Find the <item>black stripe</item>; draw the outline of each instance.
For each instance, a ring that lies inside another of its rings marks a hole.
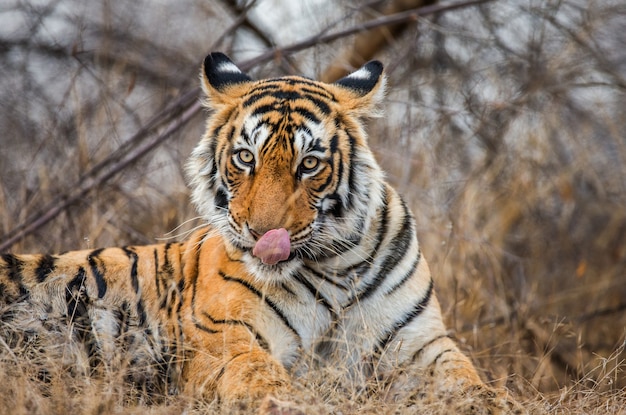
[[[246,133],[245,129],[242,129],[241,134],[242,139],[249,145],[251,146],[253,145],[251,141],[251,139],[247,132]]]
[[[275,91],[270,93],[269,95],[279,100],[283,100],[294,101],[303,98],[301,94],[296,91],[291,91],[279,89]]]
[[[399,231],[393,238],[393,244],[389,248],[390,251],[374,278],[366,284],[365,288],[357,295],[356,300],[361,301],[371,296],[381,286],[383,282],[392,272],[395,267],[405,256],[412,242],[414,235],[411,216],[406,205],[402,201],[402,206],[404,210],[404,221]]]
[[[49,255],[43,255],[39,258],[37,267],[35,273],[38,282],[44,282],[50,274],[54,271],[56,267],[55,263],[57,258],[53,256]]]
[[[201,323],[198,318],[194,315],[192,315],[192,321],[195,327],[209,334],[216,334],[221,332],[218,330],[211,329]]]
[[[334,321],[337,317],[338,319],[337,313],[332,306],[324,296],[307,280],[299,273],[295,273],[295,280],[301,284],[305,286],[305,287],[315,299],[316,303],[320,304],[326,308],[328,312],[332,315]]]
[[[398,332],[400,330],[405,327],[425,310],[428,305],[433,292],[433,280],[431,279],[426,293],[424,297],[412,307],[413,308],[400,317],[387,332],[385,336],[380,339],[377,348],[377,350],[381,353],[394,338]]]
[[[138,296],[136,304],[136,310],[139,320],[139,325],[145,328],[147,317],[143,300],[140,294],[140,287],[138,275],[138,257],[137,253],[128,247],[123,247],[122,250],[124,251],[131,261],[130,272],[130,277],[133,289],[135,293]],[[146,334],[151,335],[150,330]]]
[[[332,182],[335,176],[333,167],[333,162],[332,157],[333,159],[336,155],[331,153],[331,160],[329,160],[329,164],[331,169],[331,171],[328,175],[325,181],[317,187],[311,190],[318,193],[323,193],[323,192]],[[342,169],[341,163],[340,162],[340,172]],[[338,187],[337,185],[335,188]]]
[[[356,154],[356,141],[352,135],[344,128],[348,136],[349,148],[349,152],[348,156],[349,158],[348,163],[349,167],[348,176],[348,188],[351,190],[356,189],[355,184],[355,172],[356,166],[355,162]],[[352,190],[348,194],[346,203],[345,208],[349,210],[352,206],[354,196]]]
[[[286,292],[292,296],[296,296],[296,294],[291,288],[287,286],[287,284],[283,282],[282,284],[281,282],[281,288]]]
[[[388,197],[388,193],[386,187],[383,190],[383,203],[382,210],[380,214],[380,223],[377,235],[377,243],[375,247],[370,256],[370,262],[372,262],[377,255],[378,251],[381,247],[382,243],[386,237],[389,230],[389,211],[388,206],[389,202]]]
[[[115,337],[119,338],[129,330],[130,326],[130,307],[128,301],[123,301],[119,307],[113,309],[113,315],[117,323],[117,332]]]
[[[329,144],[330,154],[333,155],[337,153],[338,147],[339,138],[337,134],[335,133],[331,139]],[[342,164],[341,159],[340,160],[340,164]]]
[[[248,95],[250,96],[263,95],[261,96],[267,95],[268,92],[275,91],[280,89],[280,85],[275,83],[270,82],[273,80],[264,80],[269,82],[264,82],[262,81],[253,88],[250,91]]]
[[[174,272],[174,270],[173,266],[170,261],[169,256],[169,252],[171,248],[172,244],[170,243],[166,243],[164,247],[164,264],[163,262],[162,272],[166,274],[168,276],[172,276]]]
[[[161,298],[161,282],[159,276],[160,271],[159,268],[158,254],[158,250],[156,247],[153,251],[154,266],[155,272],[154,278],[156,291],[157,293],[157,298]],[[165,252],[166,262],[167,260],[167,245],[165,248]]]
[[[414,353],[411,359],[411,362],[416,362],[419,357],[424,351],[424,350],[438,341],[445,338],[449,338],[449,335],[445,334],[442,334],[432,339],[426,343],[419,349]]]
[[[302,87],[302,91],[307,94],[320,97],[323,100],[330,100],[336,102],[336,99],[332,93],[331,93],[327,90],[319,87],[319,85],[316,85],[317,88],[314,89],[306,87]]]
[[[222,367],[217,375],[213,380],[213,382],[218,383],[221,378],[224,374],[228,365],[234,360],[242,355],[250,353],[249,351],[248,351],[236,354],[229,359]]]
[[[106,293],[107,289],[107,284],[104,275],[105,272],[101,271],[98,267],[96,260],[100,254],[104,250],[101,248],[93,251],[88,255],[87,259],[90,266],[91,271],[94,276],[97,285],[98,293],[98,298],[102,299]]]
[[[329,209],[323,211],[319,208],[322,213],[332,216],[336,218],[341,218],[343,214],[343,203],[339,194],[336,192],[331,194],[324,197],[323,201],[331,201]]]
[[[330,211],[323,213],[328,213],[336,217],[341,217],[343,210],[343,202],[340,196],[335,192],[340,187],[343,179],[344,165],[342,153],[338,148],[338,136],[335,134],[331,140],[330,145],[330,151],[331,157],[337,159],[337,173],[336,177],[338,178],[334,194],[328,196],[324,199],[330,199],[335,201],[335,202]],[[330,175],[333,176],[335,166],[334,165],[334,160],[331,160],[330,165],[333,170]]]
[[[255,117],[255,116],[269,112],[275,111],[280,113],[282,114],[284,113],[284,109],[283,107],[279,107],[275,105],[263,105],[254,109],[254,110],[251,115],[251,117]]]
[[[317,124],[321,122],[319,118],[313,113],[307,109],[299,106],[293,108],[292,111],[299,114],[305,118]]]
[[[202,247],[205,241],[206,233],[199,241],[194,250],[196,257],[194,260],[195,267],[194,268],[190,275],[191,281],[190,280],[192,290],[191,307],[192,311],[192,315],[195,316],[195,303],[197,288],[197,281],[199,273],[200,259],[199,257],[201,253]]]
[[[184,291],[185,285],[185,279],[183,274],[181,272],[180,276],[180,280],[178,282],[177,286],[178,292],[181,298],[181,305],[182,303],[182,295]],[[180,309],[180,306],[179,307]]]
[[[334,280],[324,274],[318,272],[305,265],[303,267],[306,271],[319,279],[321,279],[326,282],[333,285],[335,287],[340,289],[346,292],[349,288]]]
[[[23,277],[22,273],[24,264],[18,257],[10,253],[6,253],[2,254],[2,258],[6,263],[8,267],[8,274],[9,280],[13,282],[17,285],[19,293],[19,298],[28,298],[29,292],[23,283]]]
[[[293,78],[278,78],[274,80],[281,83],[286,83],[292,85],[303,85],[315,87],[317,89],[322,90],[325,92],[327,91],[322,87],[318,81],[314,81],[303,77],[297,77]]]
[[[234,282],[240,284],[246,288],[260,299],[264,301],[274,312],[289,329],[291,331],[296,335],[300,341],[301,337],[277,305],[257,289],[252,285],[249,282],[224,274],[220,269],[219,274],[224,280]]]
[[[72,322],[75,317],[88,316],[85,304],[88,300],[88,298],[85,294],[84,289],[84,285],[86,278],[86,270],[81,266],[74,277],[69,281],[66,287],[66,300],[68,307],[68,317]]]
[[[312,97],[314,96],[307,95],[306,98],[307,99],[312,102],[315,106],[317,106],[320,111],[321,112],[326,116],[330,114],[330,108],[326,103],[319,99]]]
[[[228,209],[228,197],[226,192],[221,186],[216,189],[214,199],[214,203],[216,207],[223,209]]]
[[[240,258],[236,258],[233,256],[232,256],[231,252],[227,251],[226,250],[226,255],[229,261],[234,262],[240,263],[244,263],[244,261]]]
[[[203,310],[202,315],[211,321],[211,323],[218,325],[222,324],[227,325],[232,325],[245,327],[247,329],[252,333],[260,346],[266,351],[271,352],[269,345],[267,341],[252,325],[242,320],[222,319],[217,319],[213,318],[210,314]]]
[[[210,159],[212,164],[208,179],[208,187],[213,187],[215,183],[215,176],[216,178],[218,168],[215,156],[216,149],[218,140],[215,137],[209,144],[208,158]]]
[[[24,263],[18,257],[14,255],[9,253],[4,253],[6,254],[2,254],[2,259],[7,263],[8,271],[8,276],[11,281],[16,282],[20,282],[21,284],[23,278],[22,273]]]
[[[89,359],[90,367],[95,368],[101,361],[99,354],[97,341],[94,335],[91,319],[89,315],[89,308],[91,303],[87,293],[85,285],[86,279],[86,270],[81,266],[73,279],[66,285],[67,322],[72,328],[74,334],[79,341],[85,346]]]
[[[262,90],[268,90],[272,88],[279,89],[283,87],[283,84],[294,85],[301,85],[306,86],[313,87],[313,91],[317,92],[319,94],[330,94],[330,92],[325,89],[321,86],[319,82],[315,81],[303,77],[299,77],[289,78],[284,77],[280,78],[271,78],[259,81],[257,86],[250,92],[253,93]]]
[[[323,248],[326,250],[321,254],[325,257],[328,258],[336,256],[340,256],[344,254],[348,251],[358,246],[362,238],[362,233],[354,233],[354,234],[344,237],[340,240],[334,240],[332,244],[328,247]],[[356,226],[356,229],[362,229],[361,226]],[[363,225],[363,218],[362,221],[359,225]]]
[[[190,274],[191,282],[190,280],[191,288],[191,314],[193,323],[197,328],[210,334],[220,333],[219,331],[211,329],[205,326],[196,315],[196,304],[197,282],[199,273],[200,259],[199,257],[202,251],[202,247],[206,240],[206,236],[208,232],[208,227],[203,236],[199,239],[199,243],[194,248],[195,257],[194,260],[195,268]],[[182,305],[182,294],[184,287],[184,275],[179,282],[180,295],[179,295],[181,303],[178,306],[177,313],[179,312]]]
[[[243,103],[243,107],[246,108],[250,106],[255,103],[262,98],[268,96],[268,94],[264,92],[260,93],[257,93],[250,95],[248,99],[246,99]]]
[[[234,125],[232,125],[228,133],[227,140],[227,142],[233,142],[237,131]],[[226,151],[227,148],[224,144],[220,150],[220,159]],[[217,149],[217,144],[216,146],[216,151]],[[229,118],[229,122],[231,121]],[[217,138],[215,141],[217,142]]]
[[[454,352],[456,352],[456,350],[452,349],[446,349],[438,354],[432,362],[431,365],[436,366],[440,358],[447,353]]]
[[[288,132],[292,133],[294,137],[300,132],[308,138],[304,144],[302,148],[302,152],[316,151],[324,153],[329,149],[322,143],[322,138],[316,137],[307,125],[303,123],[298,123],[297,125],[293,125]],[[331,161],[332,153],[328,159],[329,163]]]
[[[210,132],[209,136],[213,138],[217,138],[217,137],[220,133],[222,128],[226,124],[219,124]],[[217,143],[217,140],[213,140],[212,139],[211,144]],[[228,115],[230,116],[230,112]]]
[[[416,270],[419,264],[422,252],[418,251],[418,255],[412,264],[410,268],[399,281],[383,295],[389,295],[391,294],[403,286],[412,277]]]
[[[144,303],[142,299],[140,298],[139,298],[136,305],[137,314],[139,319],[139,325],[142,327],[146,327],[147,315],[145,311]],[[152,332],[148,327],[146,330],[146,334],[151,337]]]
[[[172,298],[168,302],[167,316],[172,317],[173,313],[173,303],[177,300],[175,312],[176,316],[175,321],[179,322],[178,323],[179,329],[179,333],[182,333],[182,319],[179,318],[180,312],[184,302],[183,294],[185,286],[185,279],[183,274],[181,272],[180,276],[180,280],[179,280],[175,290],[170,289],[165,297],[166,298],[172,296]]]
[[[346,271],[351,271],[357,268],[362,268],[358,271],[362,274],[365,274],[372,266],[380,248],[389,230],[389,226],[388,194],[386,188],[383,186],[383,203],[381,207],[381,211],[378,216],[380,220],[376,236],[376,245],[365,261],[354,265],[347,269]]]
[[[131,248],[127,247],[123,247],[122,249],[126,254],[131,262],[130,272],[130,276],[133,289],[136,294],[139,293],[139,285],[137,269],[138,256],[136,252],[134,252]]]

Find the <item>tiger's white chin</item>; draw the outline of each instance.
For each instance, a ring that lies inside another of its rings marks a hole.
[[[247,269],[254,278],[261,283],[272,284],[279,284],[291,279],[297,271],[302,265],[302,260],[296,257],[283,261],[277,263],[273,265],[269,265],[264,263],[258,258],[249,253],[245,253],[243,259]]]

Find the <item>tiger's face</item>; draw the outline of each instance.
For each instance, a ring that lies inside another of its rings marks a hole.
[[[202,84],[208,99],[207,104],[214,112],[209,118],[205,135],[194,151],[188,169],[193,192],[193,200],[199,210],[222,234],[231,245],[241,251],[250,271],[258,278],[276,282],[289,277],[303,261],[320,259],[339,255],[355,247],[370,214],[370,197],[380,197],[375,190],[381,180],[382,175],[367,145],[361,119],[372,114],[384,88],[382,65],[374,61],[334,84],[326,84],[299,77],[288,77],[258,81],[253,81],[222,54],[214,53],[206,58],[202,73]]]

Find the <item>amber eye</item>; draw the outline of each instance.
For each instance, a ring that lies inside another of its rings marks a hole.
[[[251,166],[254,162],[254,155],[248,150],[243,149],[238,152],[237,153],[237,157],[240,162],[245,165]]]
[[[307,156],[302,160],[301,167],[304,172],[310,172],[314,170],[319,164],[319,159],[313,156]]]

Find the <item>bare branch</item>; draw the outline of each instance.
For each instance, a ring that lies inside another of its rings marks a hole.
[[[353,35],[358,33],[375,29],[380,27],[415,21],[419,18],[433,14],[445,12],[482,4],[490,2],[495,0],[469,0],[452,4],[427,6],[377,18],[333,33],[322,35],[317,35],[285,47],[272,49],[244,63],[252,67],[278,56],[303,50],[313,46],[330,43],[335,40]]]
[[[345,52],[337,56],[320,77],[323,82],[331,82],[341,78],[370,60],[386,46],[396,39],[408,28],[412,26],[410,21],[381,27],[357,35],[352,43]],[[395,0],[373,6],[372,9],[380,15],[387,16],[389,15],[435,4],[438,0]]]

